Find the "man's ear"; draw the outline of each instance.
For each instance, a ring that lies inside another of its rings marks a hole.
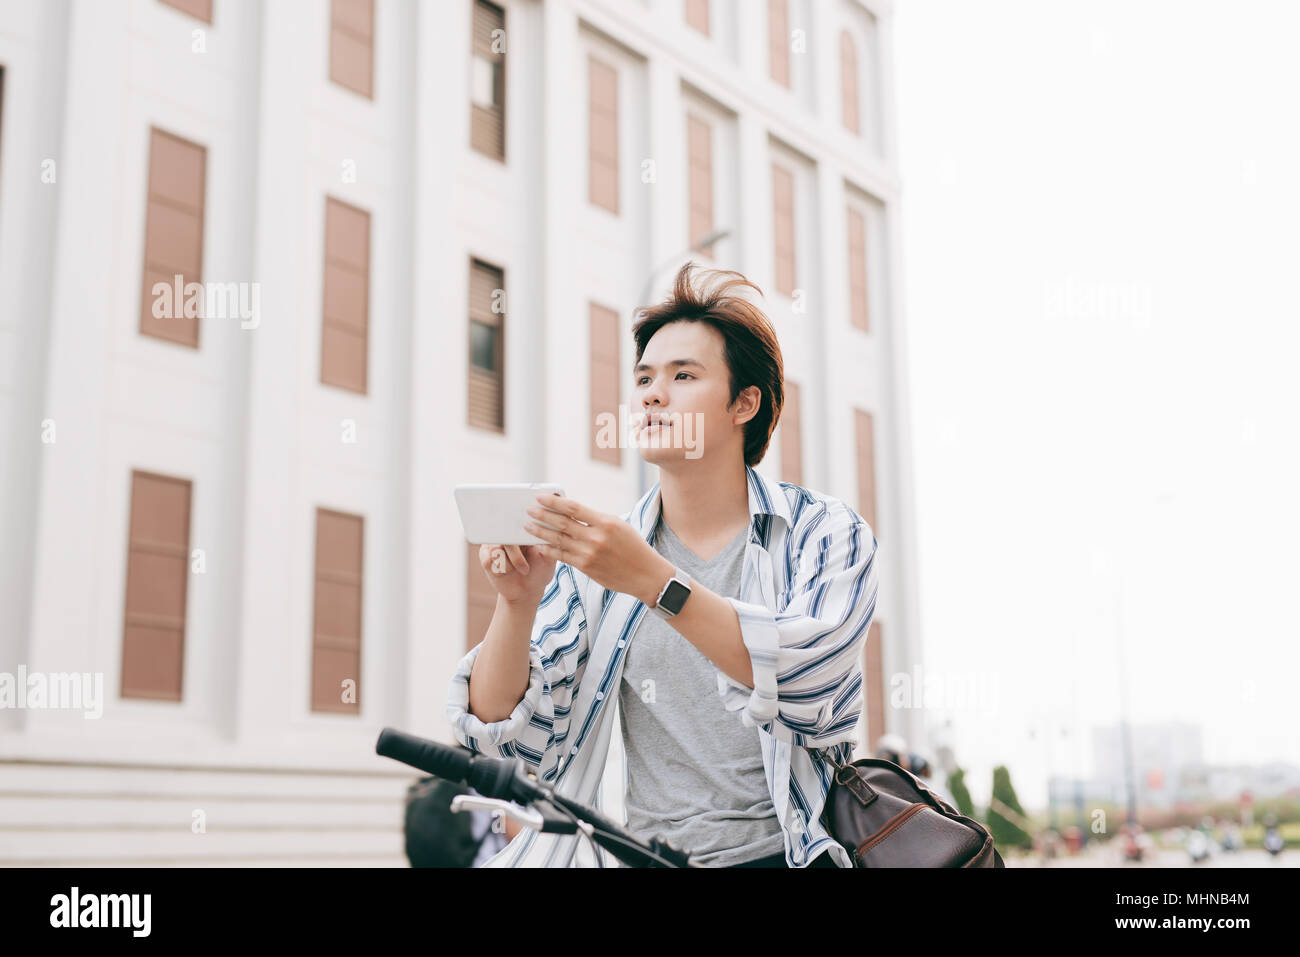
[[[737,413],[745,416],[736,424],[745,424],[757,414],[761,407],[761,390],[755,385],[751,385],[740,391],[735,402]]]

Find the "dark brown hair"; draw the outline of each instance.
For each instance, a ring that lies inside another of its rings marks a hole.
[[[764,312],[756,305],[738,294],[743,287],[750,287],[761,296],[760,288],[737,271],[708,269],[694,277],[695,262],[686,262],[676,275],[672,292],[662,303],[645,309],[632,330],[636,344],[635,364],[640,362],[647,344],[660,328],[674,321],[694,321],[706,323],[719,331],[724,340],[724,355],[729,369],[730,391],[729,405],[735,402],[740,392],[751,385],[759,387],[760,408],[745,425],[744,457],[747,465],[756,466],[765,455],[784,404],[783,359],[774,327]]]

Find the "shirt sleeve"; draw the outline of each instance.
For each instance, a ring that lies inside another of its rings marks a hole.
[[[717,686],[727,711],[740,712],[744,725],[760,727],[778,739],[807,747],[824,747],[853,739],[863,703],[861,655],[877,600],[876,538],[867,522],[838,500],[793,531],[800,558],[782,610],[776,613],[764,605],[727,598],[737,612],[743,642],[749,651],[755,687],[748,687],[717,669]]]
[[[461,659],[449,685],[446,713],[457,741],[474,752],[502,758],[520,757],[541,780],[548,780],[553,775],[568,732],[573,693],[580,682],[588,655],[587,619],[572,566],[559,561],[541,600],[534,622],[529,648],[529,684],[522,698],[508,718],[486,723],[469,711],[469,682],[473,664],[482,648],[482,640]]]

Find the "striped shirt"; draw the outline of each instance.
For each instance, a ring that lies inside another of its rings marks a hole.
[[[726,710],[759,733],[767,782],[784,835],[787,865],[801,868],[827,850],[839,867],[852,867],[848,851],[830,837],[820,820],[832,781],[830,765],[813,749],[829,748],[840,762],[850,761],[863,704],[862,651],[877,599],[876,539],[870,526],[841,500],[786,482],[773,482],[746,464],[750,522],[739,598],[725,598],[736,609],[743,641],[750,654],[754,683],[752,690],[717,669],[717,689]],[[463,656],[449,685],[446,712],[456,740],[476,753],[523,760],[540,780],[568,798],[599,809],[609,818],[623,823],[622,795],[614,794],[605,774],[612,747],[621,752],[620,735],[613,733],[626,646],[648,608],[634,596],[607,590],[567,563],[559,562],[541,600],[529,645],[530,677],[526,693],[508,718],[485,723],[468,711],[470,673],[482,641]],[[544,834],[525,828],[483,867],[597,866],[596,852],[605,866],[618,866],[616,858],[579,835]],[[660,486],[657,482],[623,518],[650,543],[660,513]]]

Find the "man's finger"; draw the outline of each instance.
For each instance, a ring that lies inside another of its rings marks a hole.
[[[506,545],[506,551],[511,561],[517,570],[522,574],[527,574],[529,567],[527,560],[517,545]]]
[[[557,511],[583,524],[590,525],[594,519],[596,514],[594,510],[573,499],[558,495],[550,494],[538,495],[537,500],[543,507]]]

